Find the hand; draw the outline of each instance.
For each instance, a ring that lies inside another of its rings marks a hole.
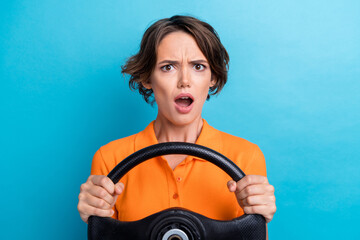
[[[266,223],[271,221],[276,211],[275,198],[274,191],[274,187],[268,183],[268,181],[266,177],[258,175],[248,175],[237,182],[231,180],[227,183],[230,192],[235,192],[236,197],[239,204],[243,209],[246,214],[259,214],[265,217]]]
[[[110,217],[114,214],[113,207],[117,199],[118,195],[122,193],[124,188],[124,184],[120,182],[115,185],[107,176],[97,175],[91,175],[85,183],[81,185],[80,190],[78,208],[79,213],[82,220],[87,223],[89,216],[94,215],[102,217]]]

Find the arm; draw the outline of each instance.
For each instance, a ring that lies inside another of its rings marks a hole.
[[[239,204],[243,209],[246,214],[258,214],[263,215],[267,224],[271,221],[276,211],[275,197],[274,192],[274,187],[269,184],[267,177],[259,175],[248,175],[241,179],[240,181],[236,182],[232,180],[228,182],[228,187],[230,191],[235,193],[237,200]],[[268,233],[267,236],[268,239]]]
[[[81,185],[80,190],[78,208],[79,213],[82,220],[87,223],[89,216],[94,215],[104,217],[110,217],[115,214],[113,208],[117,199],[118,195],[122,193],[125,186],[120,182],[115,185],[113,183],[107,176],[99,175],[91,175],[85,183]]]
[[[78,206],[78,210],[80,214],[82,220],[87,223],[89,216],[94,215],[104,217],[116,217],[116,212],[114,206],[116,202],[118,195],[122,193],[124,188],[124,184],[119,182],[116,185],[106,176],[111,168],[111,167],[106,164],[101,153],[100,149],[95,153],[92,164],[91,174],[85,183],[81,185],[80,190]]]

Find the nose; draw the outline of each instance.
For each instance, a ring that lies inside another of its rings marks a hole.
[[[183,88],[190,87],[191,85],[191,80],[190,71],[188,71],[187,66],[186,68],[185,66],[181,68],[181,71],[179,71],[178,82],[178,88]]]

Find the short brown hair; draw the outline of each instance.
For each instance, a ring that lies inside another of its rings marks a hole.
[[[183,31],[193,36],[199,47],[209,63],[212,75],[217,80],[214,86],[210,88],[208,98],[212,95],[219,93],[227,81],[227,74],[228,70],[229,56],[226,50],[222,44],[218,35],[212,26],[205,22],[190,16],[176,15],[170,18],[166,18],[159,20],[150,26],[145,32],[142,39],[139,52],[128,59],[125,65],[122,66],[122,73],[130,74],[129,87],[134,90],[138,89],[139,93],[143,96],[146,102],[151,104],[155,101],[150,99],[152,95],[153,91],[144,87],[142,83],[148,82],[156,64],[157,58],[156,54],[157,48],[160,42],[167,34],[178,31]]]

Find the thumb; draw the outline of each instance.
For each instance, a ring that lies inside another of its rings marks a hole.
[[[115,184],[115,194],[118,195],[119,195],[123,192],[124,188],[124,184],[121,182],[117,182],[119,183]]]
[[[236,182],[233,180],[231,180],[227,182],[227,186],[230,192],[235,192],[236,190]]]

